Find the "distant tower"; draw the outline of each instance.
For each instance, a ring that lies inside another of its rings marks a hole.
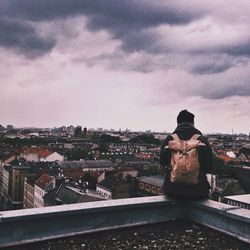
[[[14,126],[12,125],[7,125],[7,130],[13,130],[14,128]]]
[[[83,131],[84,135],[88,134],[87,133],[87,128],[85,126]]]
[[[75,129],[75,131],[74,135],[76,136],[80,136],[82,132],[82,127],[81,126],[77,126]]]

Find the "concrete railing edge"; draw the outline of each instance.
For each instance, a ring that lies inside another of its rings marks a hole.
[[[60,237],[64,237],[98,231],[121,228],[125,227],[169,221],[175,219],[187,219],[207,226],[237,238],[246,242],[250,243],[250,210],[246,210],[209,200],[193,202],[181,202],[165,198],[164,196],[152,196],[147,197],[102,201],[68,205],[40,208],[0,212],[0,246],[8,246],[22,244],[33,241],[39,241],[49,239],[54,239]]]

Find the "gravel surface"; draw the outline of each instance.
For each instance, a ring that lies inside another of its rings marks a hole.
[[[41,249],[52,250],[56,249],[60,250],[64,249],[83,250],[91,250],[100,249],[117,250],[148,249],[148,250],[155,249],[168,249],[166,250],[179,249],[191,250],[200,249],[207,249],[244,250],[250,249],[250,245],[201,225],[187,221],[174,221],[170,222],[151,225],[134,227],[125,229],[88,234],[60,239],[55,240],[29,244],[15,247],[9,247],[10,250],[37,250]]]

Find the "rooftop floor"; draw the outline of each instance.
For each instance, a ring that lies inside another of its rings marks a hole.
[[[218,249],[245,250],[250,248],[250,245],[234,238],[218,232],[202,225],[185,220],[177,220],[164,223],[160,223],[143,226],[139,226],[123,229],[106,231],[81,235],[77,236],[58,239],[34,243],[13,247],[8,247],[9,250],[31,250],[48,249],[52,250],[71,249],[91,250],[98,249],[107,249],[111,250],[114,249],[118,250],[145,249],[187,249],[185,250],[193,249],[209,249],[214,250]]]

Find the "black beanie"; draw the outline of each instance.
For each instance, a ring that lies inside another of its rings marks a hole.
[[[194,114],[193,114],[186,110],[183,110],[178,114],[177,119],[177,123],[179,124],[185,122],[189,122],[194,123]]]

